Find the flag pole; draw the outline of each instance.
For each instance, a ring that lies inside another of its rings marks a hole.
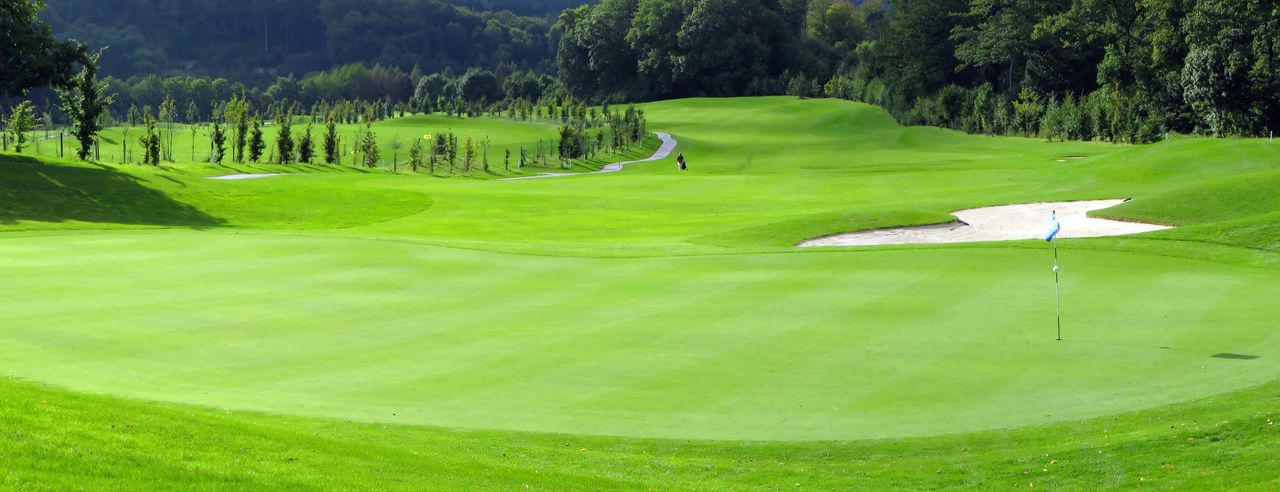
[[[1058,256],[1056,237],[1052,241],[1053,246],[1054,260],[1054,265],[1053,269],[1055,280],[1055,300],[1056,308],[1057,330],[1057,341],[1062,341],[1061,328],[1061,314],[1060,291]]]

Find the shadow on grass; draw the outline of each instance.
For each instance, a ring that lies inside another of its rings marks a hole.
[[[201,227],[214,227],[224,224],[223,220],[209,215],[190,205],[177,201],[160,191],[144,186],[138,178],[104,166],[82,167],[45,164],[32,157],[5,155],[0,157],[0,224],[14,224],[20,221],[58,222],[73,221],[122,224]]]

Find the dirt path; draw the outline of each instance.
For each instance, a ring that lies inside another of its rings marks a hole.
[[[1106,209],[1125,202],[1127,200],[1097,200],[1091,201],[1040,203],[990,207],[957,211],[953,213],[958,221],[942,224],[861,231],[817,238],[800,243],[799,247],[889,245],[894,244],[925,244],[1042,239],[1049,228],[1051,213],[1056,212],[1062,228],[1059,237],[1076,238],[1124,235],[1170,229],[1166,226],[1087,217],[1089,211]]]
[[[667,158],[677,146],[678,142],[672,137],[666,133],[657,132],[656,135],[661,139],[662,143],[655,153],[651,156],[647,158],[639,160],[611,163],[604,166],[601,170],[592,172],[572,173],[547,173],[535,176],[528,176],[509,178],[503,178],[498,180],[521,180],[538,179],[596,174],[609,173],[621,171],[627,165],[636,163],[656,161]]]

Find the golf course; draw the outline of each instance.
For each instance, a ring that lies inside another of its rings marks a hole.
[[[604,173],[522,180],[497,178],[566,170],[537,168],[446,177],[385,166],[210,164],[203,157],[156,167],[0,153],[0,410],[0,487],[335,489],[673,489],[992,488],[1275,487],[1280,406],[1280,194],[1280,142],[1171,136],[1156,144],[1130,145],[968,135],[938,128],[900,125],[878,106],[828,99],[749,97],[644,103],[649,131],[668,134],[676,146],[669,156]],[[905,245],[796,247],[807,240],[849,232],[952,222],[952,212],[989,206],[1130,198],[1090,216],[1169,227],[1153,232],[1103,238],[1058,238],[1062,340],[1056,340],[1054,249],[1042,239]],[[436,115],[395,118],[372,125],[382,138],[417,138],[446,128],[491,135],[491,155],[554,137],[555,125],[495,118],[452,119]],[[657,134],[639,146],[574,165],[573,172],[595,171],[614,161],[640,161],[660,150]],[[207,179],[234,174],[274,175],[240,180]]]

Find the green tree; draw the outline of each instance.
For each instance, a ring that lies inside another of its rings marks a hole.
[[[456,81],[456,88],[458,97],[467,102],[496,102],[502,98],[503,94],[497,78],[491,71],[472,68]]]
[[[371,122],[366,121],[365,128],[360,141],[360,151],[363,155],[363,163],[365,168],[373,168],[377,167],[379,155],[379,150],[375,134],[372,129]]]
[[[335,122],[332,117],[326,117],[325,126],[326,127],[323,146],[325,164],[333,165],[339,163],[339,157],[338,135]]]
[[[15,107],[8,121],[7,130],[10,133],[14,148],[16,153],[21,153],[28,139],[28,133],[34,130],[35,122],[34,105],[29,101],[25,100]]]
[[[393,155],[392,166],[393,173],[394,172],[398,171],[398,151],[403,145],[398,134],[393,134],[392,138],[388,145],[391,150]]]
[[[166,96],[159,109],[159,119],[164,125],[162,136],[164,144],[162,152],[166,160],[173,162],[173,144],[175,133],[174,128],[178,115],[176,104],[172,97]]]
[[[61,109],[71,123],[73,130],[73,134],[79,143],[77,155],[80,160],[86,160],[94,144],[95,137],[102,129],[102,119],[114,97],[110,95],[104,95],[106,84],[97,80],[99,53],[84,60],[81,71],[73,77],[69,87],[58,91],[62,101]]]
[[[863,39],[865,28],[865,19],[860,11],[848,0],[809,0],[806,24],[809,36],[822,41],[830,45],[850,49]]]
[[[233,160],[236,162],[244,162],[244,152],[247,142],[249,127],[249,105],[247,101],[238,94],[234,94],[227,103],[224,109],[224,115],[229,125],[234,131],[232,147],[234,151]]]
[[[1028,88],[1024,88],[1021,92],[1018,100],[1013,103],[1015,116],[1014,125],[1026,136],[1033,136],[1035,132],[1039,130],[1045,106],[1040,97],[1035,92]]]
[[[893,13],[883,38],[876,45],[874,57],[891,89],[891,94],[887,95],[892,109],[901,109],[919,97],[933,94],[949,83],[956,74],[959,63],[956,59],[952,31],[957,27],[960,14],[966,11],[968,6],[967,0],[917,0],[893,4]]]
[[[470,133],[468,133],[465,138],[463,159],[464,167],[464,172],[470,172],[472,163],[475,159],[477,153],[477,149]]]
[[[300,163],[306,164],[310,164],[314,157],[314,144],[312,136],[313,124],[313,120],[309,120],[305,128],[304,132],[300,138],[298,144],[298,159]]]
[[[194,99],[190,99],[185,115],[186,121],[191,134],[191,161],[195,163],[196,141],[198,133],[200,117],[201,115]]]
[[[252,122],[248,144],[249,156],[250,161],[256,163],[261,159],[266,148],[259,118],[255,117]]]
[[[436,135],[429,162],[430,167],[429,172],[434,174],[434,167],[437,163],[437,159],[447,156],[449,144],[449,137],[445,132],[441,132]]]
[[[1200,125],[1215,134],[1235,134],[1260,135],[1280,125],[1280,72],[1280,20],[1280,3],[1267,0],[1205,0],[1196,2],[1183,22],[1188,51],[1183,73],[1184,94]]]
[[[566,10],[560,15],[559,23],[564,33],[561,37],[557,57],[561,78],[573,93],[584,96],[618,92],[625,89],[636,70],[634,52],[627,43],[626,36],[638,4],[638,0],[605,0],[596,6]]]
[[[75,65],[91,62],[87,50],[74,41],[60,42],[54,39],[51,28],[38,18],[38,14],[45,6],[44,0],[0,0],[0,31],[3,35],[3,40],[0,44],[0,96],[22,96],[32,89],[50,85],[65,88],[72,84],[76,74]]]
[[[992,74],[991,79],[1002,79],[1004,90],[1011,94],[1015,83],[1055,77],[1048,73],[1059,69],[1053,62],[1058,61],[1054,52],[1058,46],[1052,30],[1036,29],[1042,20],[1064,12],[1070,3],[1056,0],[971,0],[968,12],[963,16],[970,23],[954,27],[952,39],[956,42],[955,57],[961,62],[960,69],[973,67]],[[1056,88],[1033,84],[1035,89],[1050,90]],[[1083,51],[1085,47],[1081,46],[1074,51]]]
[[[418,138],[414,138],[412,143],[408,151],[408,156],[409,164],[413,172],[417,173],[422,164],[422,152],[421,143],[422,139]]]
[[[582,157],[585,152],[582,144],[585,142],[584,130],[579,126],[573,125],[562,125],[559,130],[559,142],[558,155],[561,160],[568,161]]]
[[[143,110],[144,122],[144,132],[139,140],[144,152],[143,161],[143,165],[159,166],[161,161],[161,137],[157,129],[157,125],[156,120],[152,117],[148,108]]]
[[[457,137],[453,132],[449,132],[448,137],[448,144],[446,148],[446,158],[449,163],[449,172],[452,174],[455,170],[455,165],[457,161],[458,153]]]
[[[276,119],[278,129],[276,143],[276,150],[277,162],[280,164],[287,164],[293,161],[295,144],[292,133],[292,127],[293,117],[290,110],[286,109],[282,109]]]
[[[211,164],[216,166],[221,164],[225,150],[225,144],[227,139],[225,130],[221,122],[216,119],[212,123],[211,133],[212,147]]]
[[[201,117],[200,112],[196,102],[193,98],[192,100],[190,100],[185,113],[186,122],[191,125],[199,124]]]

